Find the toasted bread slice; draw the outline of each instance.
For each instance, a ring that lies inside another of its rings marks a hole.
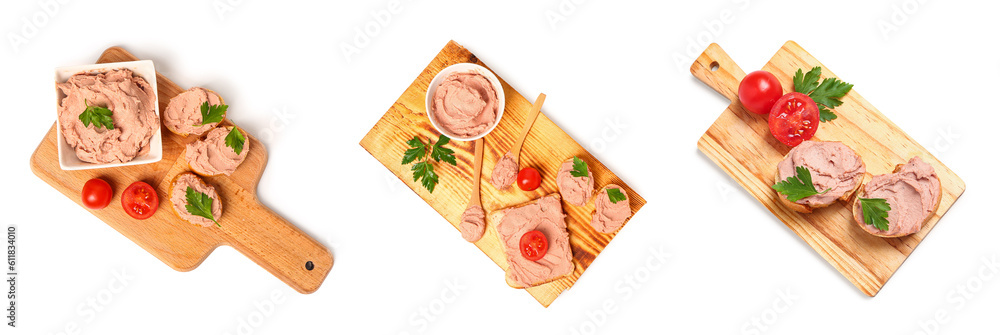
[[[851,204],[852,214],[856,224],[864,231],[874,236],[886,238],[893,238],[905,236],[913,234],[914,233],[904,234],[885,235],[873,234],[866,229],[865,228],[866,225],[863,221],[858,219],[863,217],[863,216],[857,202],[860,196],[854,199]],[[921,229],[932,218],[939,208],[942,196],[941,195],[941,186],[938,182],[938,196],[932,211],[926,216],[921,224]],[[891,173],[898,173],[906,163],[902,164],[897,164]],[[860,195],[860,190],[858,190],[858,194]]]
[[[572,258],[572,252],[567,248],[565,255],[561,255],[558,257],[566,257],[565,261],[570,262],[569,270],[545,279],[523,285],[512,279],[512,267],[513,269],[511,250],[507,250],[505,237],[500,233],[501,229],[500,225],[504,217],[509,210],[513,210],[536,203],[543,198],[553,197],[560,202],[560,211],[562,211],[562,203],[560,193],[552,193],[541,198],[492,212],[488,213],[488,222],[492,222],[497,231],[501,244],[504,248],[505,258],[507,262],[505,269],[505,280],[510,287],[522,289],[521,288],[532,287],[548,283],[562,278],[572,273],[575,269],[575,265]],[[564,231],[568,244],[569,233],[568,229]],[[553,252],[552,247],[553,243],[550,239],[549,243],[550,247],[548,252]],[[520,257],[520,250],[513,250],[517,253],[512,257]],[[518,235],[517,240],[521,239]]]
[[[191,164],[188,158],[188,147],[193,143],[207,140],[207,136],[215,129],[224,129],[227,134],[234,128],[236,128],[243,135],[246,140],[244,144],[243,150],[249,154],[250,146],[250,142],[248,133],[244,129],[233,126],[224,126],[220,127],[214,127],[204,134],[200,136],[200,138],[185,145],[185,148],[182,154],[189,170],[200,176],[207,177],[226,175],[226,171],[208,171],[198,166]],[[246,155],[243,155],[237,164],[236,169],[245,161]],[[224,149],[232,150],[228,147]]]
[[[194,176],[202,185],[214,190],[215,188],[193,173],[189,172],[178,173],[172,180],[169,189],[168,199],[170,200],[174,214],[183,220],[189,223],[206,227],[217,224],[201,222],[193,222],[185,217],[177,207],[184,207],[185,203],[175,203],[173,197],[174,190],[179,179],[183,176],[187,175]],[[219,196],[216,190],[214,198],[213,196],[212,198],[214,202],[218,202],[221,207],[222,205],[220,195]],[[216,222],[222,217],[221,212],[218,217],[214,217]]]
[[[827,204],[823,204],[812,206],[804,204],[801,204],[788,200],[786,196],[776,191],[775,192],[780,203],[789,208],[797,212],[804,213],[812,213],[814,209],[827,207],[833,204],[835,201]],[[867,172],[865,177],[859,178],[852,190],[847,192],[836,200],[849,203],[851,203],[854,196],[864,183],[867,178]],[[781,181],[778,170],[775,169],[774,179],[776,184]],[[780,161],[785,161],[792,152],[788,152]],[[864,169],[866,167],[862,159],[861,164]],[[847,147],[857,155],[853,148]],[[838,141],[823,141],[826,142],[840,142]]]
[[[213,124],[210,128],[206,129],[203,133],[194,135],[201,136],[207,134],[208,132],[222,124],[226,121],[228,114],[228,109],[223,115],[221,120],[217,123]],[[172,133],[185,137],[192,135],[191,133],[186,133],[176,130],[169,126],[163,127]],[[210,94],[214,94],[219,97],[220,104],[225,104],[225,100],[221,95],[214,91],[206,88],[202,88]],[[168,102],[168,109],[169,107],[169,100]],[[161,113],[165,113],[165,109],[164,111]]]
[[[590,167],[590,163],[587,163],[587,169],[589,176],[591,186],[586,196],[586,199],[581,204],[573,203],[568,200],[564,202],[577,206],[584,206],[592,200],[596,194],[594,187],[595,187],[593,172]],[[570,163],[572,164],[574,157],[570,157],[562,162],[561,164]],[[558,173],[557,175],[557,183],[558,191],[561,197],[563,192],[562,188],[558,184]]]

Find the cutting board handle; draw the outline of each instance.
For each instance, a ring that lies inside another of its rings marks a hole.
[[[716,91],[732,101],[738,100],[738,96],[737,92],[740,81],[745,77],[745,73],[723,50],[718,44],[712,43],[695,61],[690,68],[691,73],[701,81],[711,87]]]
[[[237,222],[231,222],[227,226],[225,215],[220,222],[226,231],[223,235],[229,245],[243,254],[299,292],[308,294],[317,290],[324,280],[333,265],[333,256],[324,246],[266,207],[258,202],[245,208],[246,212],[240,214]]]

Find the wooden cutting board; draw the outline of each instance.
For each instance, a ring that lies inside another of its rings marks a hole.
[[[754,114],[744,109],[737,97],[738,86],[745,74],[717,44],[711,44],[692,66],[691,71],[693,75],[732,101],[730,105],[698,141],[698,148],[717,164],[865,294],[874,296],[965,190],[965,184],[957,175],[861,97],[857,86],[841,100],[845,103],[834,110],[838,119],[820,125],[814,139],[842,142],[855,150],[864,160],[868,173],[874,175],[891,173],[895,165],[906,163],[912,156],[919,156],[934,167],[941,181],[942,195],[940,208],[918,233],[900,238],[879,238],[866,233],[854,222],[849,205],[839,202],[810,214],[797,213],[780,204],[776,193],[771,189],[777,164],[790,149],[770,136],[766,116]],[[815,66],[823,67],[823,78],[836,77],[833,73],[793,41],[787,41],[763,68],[777,77],[786,93],[792,91],[792,77],[800,67],[805,72]]]
[[[169,201],[170,184],[174,176],[189,169],[182,154],[186,143],[191,140],[162,129],[163,141],[163,159],[158,163],[111,168],[71,171],[61,171],[58,161],[56,129],[54,124],[29,160],[31,169],[40,178],[81,206],[81,189],[87,180],[98,177],[109,182],[115,194],[108,207],[100,210],[90,210],[94,215],[175,270],[188,272],[199,266],[215,248],[221,245],[231,246],[298,291],[304,293],[311,293],[317,290],[327,275],[333,263],[332,255],[325,247],[260,203],[257,197],[257,185],[267,162],[267,153],[262,143],[248,133],[249,152],[246,159],[232,176],[207,177],[202,179],[216,188],[223,202],[223,214],[218,220],[221,227],[203,227],[187,223],[176,215]],[[153,216],[145,220],[134,220],[122,210],[120,203],[121,192],[134,181],[144,181],[155,187],[160,198],[160,206]],[[185,90],[157,72],[159,111],[164,111],[170,99]],[[97,62],[105,63],[139,60],[119,46],[106,49]],[[244,108],[236,106],[228,112],[237,113]],[[313,269],[307,270],[306,262],[311,262]],[[50,112],[55,119],[55,105]],[[225,125],[233,125],[227,120]]]
[[[447,146],[456,150],[457,166],[441,163],[435,165],[441,180],[432,194],[412,179],[411,164],[401,165],[401,159],[407,146],[404,142],[418,135],[426,142],[429,138],[437,139],[440,134],[430,124],[425,109],[425,96],[430,82],[439,71],[453,64],[467,62],[486,66],[475,55],[451,40],[420,74],[362,140],[361,145],[457,229],[460,217],[466,208],[472,191],[474,142],[453,141]],[[515,186],[504,192],[497,190],[488,182],[495,164],[514,144],[533,101],[525,99],[501,78],[506,101],[503,116],[497,127],[485,139],[485,149],[482,176],[482,201],[487,213],[535,199],[558,190],[555,181],[556,174],[563,160],[577,156],[587,162],[595,179],[595,189],[610,183],[618,184],[627,192],[633,215],[646,203],[644,199],[550,120],[543,113],[539,115],[523,145],[520,157],[520,167],[535,167],[542,176],[541,186],[533,192],[523,192]],[[571,275],[554,282],[526,289],[543,306],[549,306],[561,292],[571,287],[615,235],[596,232],[590,225],[594,205],[592,200],[584,208],[562,203],[566,213],[575,270]],[[495,227],[497,222],[488,221],[485,236],[475,245],[504,270],[508,267]],[[504,272],[498,272],[496,283],[504,286]],[[462,239],[457,230],[453,238]]]

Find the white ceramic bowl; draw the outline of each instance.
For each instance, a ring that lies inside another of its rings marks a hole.
[[[505,97],[502,85],[494,73],[482,66],[471,63],[459,63],[447,67],[439,72],[432,80],[429,85],[425,99],[425,106],[428,118],[433,126],[436,130],[454,140],[467,141],[472,141],[483,137],[490,133],[501,120],[505,106]],[[435,92],[438,87],[444,80],[449,75],[458,72],[472,72],[480,74],[486,77],[493,86],[497,93],[498,105],[496,120],[485,132],[476,136],[468,137],[460,136],[446,130],[437,123],[436,118],[432,116],[433,98]]]
[[[161,160],[163,156],[161,127],[157,127],[156,131],[150,141],[150,150],[146,154],[137,156],[133,160],[123,163],[112,163],[100,164],[85,162],[77,157],[74,149],[64,139],[57,115],[57,142],[60,168],[64,170],[79,170],[155,163]],[[128,69],[148,82],[157,96],[154,100],[155,111],[159,119],[160,114],[158,100],[156,73],[152,61],[148,60],[61,67],[55,69],[55,83],[64,83],[72,76],[79,73],[97,73],[120,69]],[[60,90],[56,89],[56,108],[65,96]]]

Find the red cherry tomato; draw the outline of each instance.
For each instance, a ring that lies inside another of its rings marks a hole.
[[[532,230],[522,235],[519,244],[522,256],[529,261],[536,261],[544,257],[547,251],[548,247],[547,239],[541,231],[537,230]]]
[[[779,81],[774,75],[766,71],[754,71],[747,75],[740,83],[738,90],[739,101],[750,111],[757,114],[768,114],[777,100],[781,97],[783,92]]]
[[[137,181],[126,188],[121,197],[121,202],[124,210],[133,218],[142,220],[151,217],[157,210],[159,202],[158,196],[154,188],[145,182]]]
[[[517,183],[519,188],[524,191],[532,191],[538,188],[540,184],[541,180],[541,176],[537,170],[531,167],[526,167],[519,172],[517,178]]]
[[[818,107],[812,98],[804,94],[796,92],[792,92],[781,97],[775,104],[770,112],[768,122],[770,131],[775,138],[786,145],[794,147],[804,141],[813,137],[820,123]]]
[[[102,209],[106,207],[110,204],[113,194],[111,187],[106,181],[98,178],[87,180],[82,190],[82,201],[85,207],[91,209]]]

